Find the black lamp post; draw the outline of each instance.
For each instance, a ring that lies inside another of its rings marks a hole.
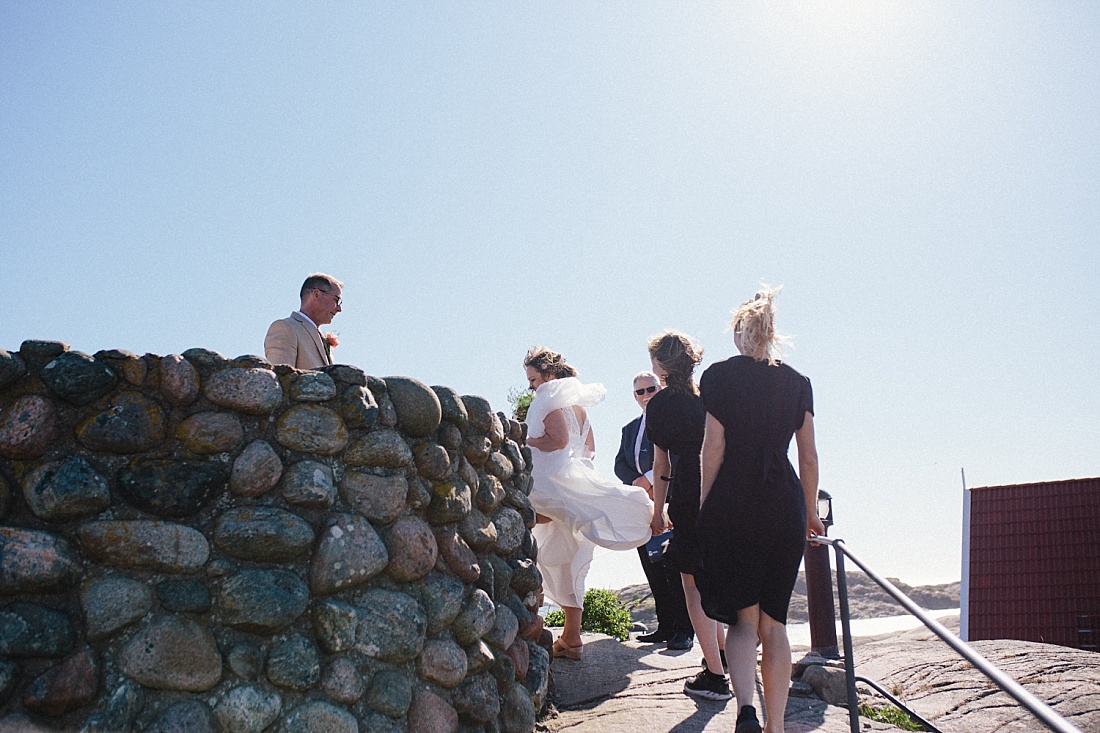
[[[814,544],[807,542],[804,560],[807,589],[807,598],[811,643],[811,653],[827,658],[836,659],[840,658],[835,625],[835,611],[828,545]],[[833,524],[833,517],[831,495],[822,489],[818,491],[818,514],[826,530]]]

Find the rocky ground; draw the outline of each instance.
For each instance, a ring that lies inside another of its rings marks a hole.
[[[733,730],[736,713],[735,704],[693,700],[682,693],[683,684],[699,670],[700,650],[670,652],[662,645],[620,642],[602,635],[587,634],[583,661],[556,659],[551,666],[556,709],[540,724],[540,730],[553,733],[579,731],[586,733],[697,733]],[[1041,724],[924,627],[904,633],[856,640],[856,674],[878,681],[945,733],[1045,730]],[[1100,664],[1095,653],[1042,644],[1011,641],[986,641],[973,644],[979,652],[1086,733],[1100,731]],[[816,690],[803,680],[794,684],[786,711],[785,726],[787,733],[847,733],[851,730],[847,708],[822,701],[817,695],[829,696],[829,680],[815,680]],[[897,731],[892,725],[860,718],[862,731]],[[878,706],[886,702],[860,684],[862,698]],[[808,650],[794,649],[794,660],[801,660]],[[946,626],[957,631],[957,619]]]

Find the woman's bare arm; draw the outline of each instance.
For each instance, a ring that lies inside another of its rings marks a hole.
[[[527,439],[527,444],[532,447],[544,452],[550,452],[562,449],[568,445],[568,430],[565,418],[562,412],[562,408],[549,413],[544,420],[544,435]]]
[[[704,438],[700,457],[701,465],[700,507],[711,489],[724,459],[725,441],[725,428],[711,413],[707,412]]]
[[[802,427],[795,432],[795,439],[798,452],[799,478],[803,486],[806,504],[808,531],[808,537],[825,534],[825,528],[819,517],[817,508],[819,471],[818,456],[816,448],[812,413],[807,410]]]
[[[654,508],[651,523],[651,530],[655,536],[664,532],[666,525],[664,515],[664,509],[668,491],[669,483],[668,479],[671,475],[671,463],[668,454],[665,450],[654,444],[653,481],[653,492]]]

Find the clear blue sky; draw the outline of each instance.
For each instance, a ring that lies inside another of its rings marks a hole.
[[[685,330],[706,345],[706,364],[732,355],[728,311],[763,283],[782,284],[779,326],[795,340],[787,361],[814,380],[823,487],[835,495],[838,535],[877,570],[912,583],[959,578],[963,466],[971,486],[1100,475],[1100,328],[1100,7],[1094,3],[933,2],[653,3],[160,3],[94,2],[0,3],[0,288],[5,293],[0,348],[15,349],[26,338],[63,340],[88,353],[107,347],[166,354],[201,345],[229,356],[261,352],[266,325],[294,309],[301,280],[312,270],[328,271],[346,282],[338,358],[380,376],[401,374],[486,397],[503,410],[509,388],[524,385],[521,357],[536,342],[558,349],[611,395],[593,414],[602,465],[609,471],[621,425],[635,415],[629,379],[648,364],[644,341],[666,327]]]

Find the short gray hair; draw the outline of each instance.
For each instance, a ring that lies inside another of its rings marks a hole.
[[[651,380],[660,385],[660,380],[656,374],[651,371],[642,371],[637,374],[633,377],[632,384],[636,383],[638,380],[643,379]]]

